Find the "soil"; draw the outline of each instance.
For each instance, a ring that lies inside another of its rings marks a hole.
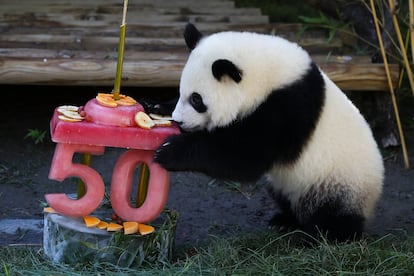
[[[0,220],[10,218],[35,219],[42,220],[42,207],[45,194],[61,192],[76,193],[76,181],[70,179],[61,183],[47,178],[55,147],[50,138],[49,123],[54,107],[64,104],[83,105],[99,91],[110,91],[110,88],[85,87],[28,87],[2,86],[2,115],[0,119],[1,132],[0,141]],[[197,173],[180,172],[171,174],[171,183],[169,197],[166,207],[178,211],[179,215],[176,236],[176,245],[191,244],[208,241],[211,237],[227,237],[240,233],[251,233],[267,229],[267,223],[273,214],[275,207],[265,190],[263,180],[253,183],[225,183]],[[401,147],[384,149],[386,175],[383,195],[378,205],[376,215],[365,231],[367,235],[382,235],[398,230],[414,234],[414,170],[405,168]],[[109,183],[114,162],[125,149],[107,148],[103,156],[93,157],[92,167],[101,173],[105,183]],[[18,227],[15,233],[1,233],[0,245],[23,243],[41,244],[41,236],[29,232],[22,233]],[[402,120],[412,126],[404,128],[410,161],[414,163],[414,121],[413,102],[410,103],[403,113]],[[127,90],[127,94],[137,98],[148,93],[164,95],[171,92],[157,89],[136,89]],[[34,138],[26,137],[27,133],[34,133],[35,138],[40,138],[38,144]],[[45,133],[43,141],[36,132]]]

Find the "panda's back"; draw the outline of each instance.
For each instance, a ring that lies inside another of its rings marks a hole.
[[[381,193],[384,170],[382,158],[375,140],[367,123],[356,107],[348,100],[341,90],[337,87],[323,74],[326,85],[326,91],[325,104],[322,110],[319,120],[313,133],[297,160],[294,164],[274,166],[268,175],[274,187],[295,202],[309,190],[328,190],[334,193],[338,191],[349,190],[354,197],[348,200],[357,205],[362,205],[364,213],[368,217]]]

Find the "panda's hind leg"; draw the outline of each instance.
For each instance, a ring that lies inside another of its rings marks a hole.
[[[279,210],[275,214],[269,221],[269,226],[272,228],[276,228],[279,230],[292,230],[297,229],[299,225],[295,215],[291,210],[291,205],[289,200],[281,193],[276,191],[269,187],[268,191],[277,204]]]
[[[303,224],[300,227],[303,231],[316,238],[320,237],[320,234],[329,241],[333,241],[342,242],[356,240],[361,238],[364,227],[365,220],[362,215],[355,211],[344,212],[344,207],[340,200],[335,201],[330,201],[319,206],[310,218]]]

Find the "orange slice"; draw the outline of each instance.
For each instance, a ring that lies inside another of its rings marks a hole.
[[[102,230],[103,230],[107,229],[108,225],[108,223],[104,221],[100,221],[96,227]]]
[[[118,104],[115,101],[112,94],[102,93],[98,93],[97,97],[96,95],[96,101],[97,99],[98,103],[104,106],[111,107],[117,107]]]
[[[44,207],[43,210],[45,213],[52,213],[53,214],[54,213],[58,213],[51,207]]]
[[[119,99],[117,100],[114,99],[114,95],[111,93],[98,93],[97,97],[96,95],[96,100],[102,105],[110,107],[116,107],[119,105],[124,106],[128,106],[137,104],[137,101],[131,97],[121,94],[119,94]]]
[[[155,230],[155,228],[154,227],[150,225],[144,224],[139,223],[138,228],[139,233],[142,235],[146,235],[154,232]]]
[[[85,223],[85,224],[88,228],[92,227],[96,227],[100,222],[100,219],[96,217],[92,216],[84,216],[83,219]]]
[[[119,224],[111,222],[110,222],[107,227],[107,231],[114,232],[114,231],[118,231],[122,230],[123,226]]]
[[[115,101],[118,105],[126,106],[135,105],[137,103],[136,100],[129,96],[122,95],[122,97],[120,94],[120,99]]]
[[[138,225],[140,225],[136,222],[130,221],[125,221],[127,222],[123,222],[124,234],[126,235],[133,234],[138,232]]]

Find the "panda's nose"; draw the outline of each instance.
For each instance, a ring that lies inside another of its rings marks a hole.
[[[181,121],[173,121],[179,125],[182,125],[183,122]]]

